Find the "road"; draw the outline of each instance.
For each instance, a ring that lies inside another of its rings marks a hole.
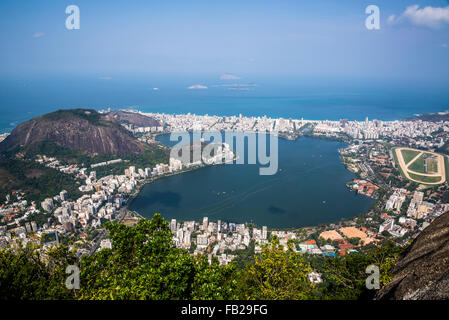
[[[106,230],[102,230],[98,236],[93,240],[94,244],[91,249],[89,253],[89,255],[93,255],[95,253],[101,242],[104,238],[106,235]],[[118,223],[121,223],[126,215],[127,210],[125,206],[124,208],[121,208],[118,214],[119,215],[118,219]]]

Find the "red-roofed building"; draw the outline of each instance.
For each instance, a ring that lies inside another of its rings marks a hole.
[[[345,244],[340,244],[339,247],[340,250],[350,250],[354,248],[354,247],[355,246],[350,243],[343,243]]]

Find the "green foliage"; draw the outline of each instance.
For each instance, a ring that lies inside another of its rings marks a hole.
[[[195,265],[195,269],[196,273],[194,278],[192,299],[211,300],[220,300],[224,299],[229,300],[239,298],[236,294],[237,283],[236,276],[236,269],[234,264],[230,264],[229,266],[219,266],[218,260],[214,259],[210,266],[205,255],[194,257]]]
[[[168,223],[162,219],[158,213],[150,220],[141,219],[135,228],[119,224],[107,224],[106,227],[113,242],[113,248],[102,250],[92,256],[87,256],[82,259],[81,266],[81,287],[80,298],[85,299],[220,299],[232,297],[232,287],[235,283],[230,279],[233,275],[232,267],[218,267],[217,261],[209,267],[206,257],[192,258],[186,250],[174,248]]]
[[[104,166],[98,167],[91,169],[97,173],[97,178],[113,174],[123,174],[125,169],[129,168],[130,166],[134,166],[141,169],[148,168],[153,168],[156,164],[169,162],[169,150],[162,146],[156,145],[141,154],[133,155],[135,154],[128,154],[117,157],[118,156],[112,157],[115,159],[120,158],[125,161],[120,163]],[[101,162],[106,160],[100,161],[91,161],[91,163],[96,163]]]
[[[117,156],[113,155],[98,154],[96,155],[89,155],[82,151],[68,148],[60,146],[54,142],[50,141],[41,141],[27,147],[26,152],[26,157],[29,159],[34,160],[37,155],[43,155],[55,157],[64,164],[76,164],[80,167],[90,168],[92,164],[118,159],[124,160],[123,162],[94,168],[89,171],[96,171],[98,178],[113,174],[123,174],[125,169],[129,168],[129,166],[135,166],[143,169],[147,167],[153,168],[156,164],[163,163],[168,163],[169,157],[169,149],[163,146],[157,145],[150,147],[141,154],[126,154]]]
[[[27,146],[26,150],[24,150],[27,158],[31,160],[35,160],[37,155],[44,155],[52,157],[56,157],[59,160],[63,162],[73,162],[72,160],[75,158],[86,156],[81,150],[76,150],[63,147],[52,141],[48,140],[41,141],[35,142]]]
[[[20,226],[24,226],[26,222],[30,222],[34,221],[36,222],[38,226],[43,226],[43,224],[47,223],[48,219],[48,218],[45,213],[39,212],[36,212],[32,213],[25,219],[20,222]]]
[[[0,295],[1,299],[43,300],[44,299],[73,299],[73,293],[64,286],[66,276],[65,272],[66,266],[76,263],[76,258],[73,253],[68,251],[67,247],[63,246],[56,247],[52,249],[44,255],[37,247],[28,245],[24,248],[20,247],[0,250]]]
[[[406,165],[419,154],[419,151],[405,149],[400,151],[402,154],[404,161]],[[395,150],[394,152],[396,152]]]
[[[359,245],[361,239],[357,237],[353,237],[355,238],[350,238],[348,239],[349,243],[350,243],[356,246]]]
[[[239,287],[241,298],[245,299],[270,300],[301,300],[309,298],[312,292],[313,287],[306,277],[312,270],[309,264],[302,255],[293,251],[293,245],[289,246],[286,251],[275,237],[268,246],[264,247],[260,256],[256,256],[253,264],[251,264],[242,272]]]
[[[438,176],[437,177],[429,176],[418,175],[411,173],[409,173],[409,174],[411,178],[421,182],[424,184],[429,183],[435,183],[440,181],[442,177]]]
[[[0,299],[157,299],[274,299],[278,300],[303,299],[361,299],[372,298],[375,292],[365,289],[366,267],[372,264],[379,266],[381,287],[393,279],[391,271],[401,250],[392,243],[387,243],[363,253],[357,253],[335,258],[312,255],[303,255],[294,251],[293,243],[288,243],[287,249],[281,245],[275,236],[269,244],[263,247],[262,253],[255,256],[253,261],[246,261],[243,268],[239,270],[236,263],[221,267],[215,257],[210,265],[206,255],[193,256],[186,250],[174,247],[168,223],[156,213],[151,220],[141,219],[134,228],[114,223],[105,223],[109,237],[113,242],[112,249],[104,249],[90,256],[86,255],[80,260],[62,244],[44,253],[41,247],[29,245],[23,248],[20,244],[16,247],[0,250]],[[80,290],[70,291],[65,288],[66,266],[74,264],[80,266]],[[323,283],[316,286],[308,281],[307,276],[313,270],[323,275]]]
[[[381,287],[388,283],[392,278],[391,270],[397,258],[401,251],[401,248],[397,247],[394,243],[390,242],[365,253],[354,253],[343,257],[331,258],[327,258],[323,266],[323,271],[324,285],[318,293],[318,298],[323,299],[366,299],[373,298],[375,291],[366,289],[366,285],[365,281],[368,276],[365,272],[367,266],[372,265],[378,266],[380,270],[380,285]]]
[[[235,254],[236,256],[235,260],[233,261],[235,265],[238,270],[242,270],[246,266],[249,264],[254,263],[254,253],[255,245],[254,241],[251,241],[249,245],[246,249],[243,249],[237,250],[230,254]]]
[[[76,199],[82,195],[72,176],[63,173],[51,168],[48,168],[32,161],[27,161],[23,160],[6,158],[0,156],[0,199],[3,200],[7,194],[14,190],[21,190],[25,192],[27,200],[36,201],[41,201],[46,198],[54,196],[64,189],[68,191],[69,199]]]
[[[72,118],[80,118],[86,120],[92,124],[97,125],[105,125],[105,123],[101,121],[101,117],[99,113],[92,109],[84,109],[78,108],[80,109],[70,109],[66,110],[62,109],[54,112],[43,115],[41,118],[46,119],[53,121],[62,120]]]

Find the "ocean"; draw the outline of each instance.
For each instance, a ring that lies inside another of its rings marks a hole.
[[[105,109],[134,108],[145,112],[186,113],[221,115],[267,116],[288,118],[322,120],[337,120],[345,118],[352,120],[378,119],[383,120],[398,120],[418,114],[441,111],[449,109],[449,86],[388,81],[382,82],[353,81],[312,79],[276,78],[252,78],[228,81],[219,81],[218,77],[204,76],[189,77],[185,76],[120,76],[102,77],[97,76],[77,76],[10,78],[0,78],[0,132],[9,132],[19,123],[48,112],[64,108],[82,108]],[[243,90],[230,90],[235,83],[252,85]],[[188,90],[188,87],[197,84],[206,85],[207,89]]]

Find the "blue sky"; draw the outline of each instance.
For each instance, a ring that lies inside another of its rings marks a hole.
[[[280,0],[174,1],[170,0],[156,1],[149,0],[105,1],[96,0],[76,1],[45,1],[1,0],[0,5],[0,78],[33,76],[46,77],[57,75],[93,75],[106,78],[122,74],[213,75],[229,73],[241,76],[278,76],[348,78],[402,79],[446,83],[449,79],[449,1],[361,0],[306,0],[286,1]],[[72,4],[78,5],[81,13],[81,29],[68,31],[65,27],[65,7]],[[365,29],[365,9],[370,3],[380,7],[381,29],[373,31]]]

